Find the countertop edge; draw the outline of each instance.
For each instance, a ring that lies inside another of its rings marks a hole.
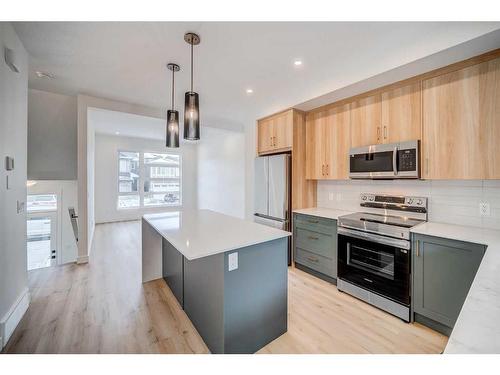
[[[268,239],[262,241],[262,240],[256,242],[252,241],[242,242],[242,244],[237,246],[228,246],[230,247],[210,251],[198,256],[189,256],[183,244],[178,243],[176,240],[166,234],[161,232],[157,226],[146,216],[150,214],[142,215],[141,219],[146,221],[160,236],[172,244],[186,259],[190,261],[203,258],[209,256],[227,252],[242,248],[272,241],[283,238],[291,237],[293,233],[277,229],[275,230],[281,232],[271,235],[270,233]],[[236,218],[234,220],[242,220]]]

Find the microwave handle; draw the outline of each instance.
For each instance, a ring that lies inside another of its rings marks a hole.
[[[398,150],[398,146],[395,146],[394,149],[393,154],[393,158],[392,163],[393,161],[393,167],[394,175],[396,176],[398,174],[397,163]]]

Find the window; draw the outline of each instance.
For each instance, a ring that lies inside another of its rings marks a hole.
[[[57,211],[57,199],[56,194],[38,194],[36,195],[28,195],[27,200],[27,212],[36,212],[53,211]]]
[[[118,208],[130,208],[164,206],[177,206],[181,204],[181,160],[180,155],[174,154],[146,152],[142,153],[135,152],[119,151],[119,178],[118,187],[119,191],[118,202]]]
[[[119,151],[119,161],[118,202],[118,208],[136,208],[140,206],[139,185],[140,180],[139,178],[140,174],[139,153],[137,152],[129,152]]]

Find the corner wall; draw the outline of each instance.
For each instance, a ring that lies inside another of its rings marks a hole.
[[[27,118],[28,78],[28,55],[10,23],[0,22],[0,177],[0,330],[0,348],[4,346],[24,314],[29,304],[27,269],[26,236],[26,220],[25,205],[27,190],[26,186],[27,174]],[[4,61],[4,46],[13,50],[18,62],[19,73],[14,73]],[[4,166],[6,156],[14,157],[14,169],[7,172]],[[9,181],[9,189],[5,188],[7,177]]]
[[[198,171],[197,184],[199,209],[210,209],[221,213],[240,218],[245,218],[245,148],[245,133],[215,128],[203,127],[202,141],[198,145]]]
[[[77,180],[77,103],[76,96],[62,95],[33,89],[29,89],[28,96],[28,180]]]
[[[94,201],[94,194],[93,189],[89,188],[89,178],[92,179],[92,170],[89,174],[89,157],[88,152],[94,146],[89,145],[88,112],[89,108],[93,108],[109,110],[134,114],[164,119],[165,117],[161,109],[149,107],[100,98],[83,95],[78,95],[77,100],[77,126],[78,148],[77,162],[78,168],[78,186],[79,228],[78,255],[77,263],[88,263],[92,245],[93,225],[89,225],[92,219],[89,220],[89,201]],[[91,207],[90,212],[91,218],[93,214]]]

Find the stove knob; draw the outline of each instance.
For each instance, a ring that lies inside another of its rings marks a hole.
[[[365,202],[367,198],[364,194],[362,197],[363,202],[364,200]]]
[[[374,197],[372,196],[370,196],[369,199],[370,201],[374,201]]]
[[[411,198],[409,198],[407,202],[409,205],[413,204],[413,199]]]
[[[422,205],[423,203],[424,202],[420,199],[417,200],[417,205]]]

